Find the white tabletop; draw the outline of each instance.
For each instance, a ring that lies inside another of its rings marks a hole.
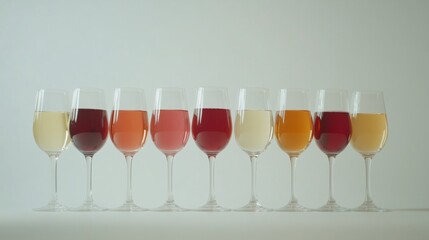
[[[277,239],[310,239],[378,239],[429,239],[429,211],[425,209],[413,209],[380,213],[359,213],[355,212],[333,213],[310,212],[304,213],[281,213],[277,212],[255,213],[241,213],[235,212],[213,213],[186,212],[180,213],[162,213],[150,212],[128,213],[105,212],[95,213],[79,213],[67,212],[61,213],[21,212],[13,212],[0,214],[0,239],[74,239],[116,239],[217,239]]]

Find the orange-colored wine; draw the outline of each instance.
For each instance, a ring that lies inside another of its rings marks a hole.
[[[275,134],[278,144],[282,150],[286,152],[289,156],[298,156],[301,152],[305,150],[311,141],[313,134],[313,124],[312,117],[310,111],[306,110],[283,110],[276,113]]]
[[[147,112],[142,110],[118,110],[112,112],[111,116],[110,127],[110,137],[116,148],[125,154],[132,154],[138,151],[142,147],[145,142],[147,136],[148,128],[148,121]]]
[[[387,138],[388,132],[387,119],[386,114],[382,113],[377,114],[361,113],[353,114],[351,120],[353,129],[352,134],[351,143],[354,149],[363,155],[367,155],[369,156],[374,154],[381,150]]]

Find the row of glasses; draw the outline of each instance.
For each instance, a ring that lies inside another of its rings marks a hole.
[[[69,117],[67,92],[60,90],[40,90],[37,95],[33,127],[34,137],[38,146],[50,156],[52,164],[52,198],[48,205],[36,210],[45,211],[62,211],[67,209],[57,201],[57,171],[56,163],[61,152],[66,149],[71,139],[76,148],[84,155],[87,167],[87,188],[86,199],[80,207],[68,209],[74,211],[101,211],[106,209],[95,204],[92,195],[92,157],[105,143],[109,134],[114,146],[124,154],[127,166],[127,190],[125,203],[113,211],[141,211],[148,210],[135,205],[132,196],[132,159],[145,143],[149,128],[154,145],[166,156],[168,174],[167,201],[153,211],[186,211],[174,202],[172,183],[173,157],[186,145],[190,132],[198,147],[207,155],[209,162],[209,195],[207,203],[195,210],[200,211],[230,211],[216,202],[214,181],[215,173],[214,160],[227,145],[232,134],[232,123],[227,88],[199,88],[197,94],[197,101],[193,116],[191,130],[184,89],[177,88],[160,88],[156,90],[155,104],[150,123],[148,121],[144,91],[140,89],[128,88],[115,89],[113,110],[110,116],[110,126],[107,120],[104,92],[98,89],[76,89],[73,94],[72,109]],[[383,147],[387,137],[387,121],[382,92],[354,92],[353,97],[352,113],[350,116],[347,92],[340,90],[318,90],[316,110],[313,121],[309,105],[308,91],[300,89],[280,89],[279,108],[273,119],[269,104],[269,90],[262,88],[244,88],[239,91],[238,107],[234,125],[234,133],[237,144],[249,156],[251,164],[251,197],[247,204],[236,211],[267,211],[256,198],[256,174],[257,158],[269,146],[274,134],[280,148],[289,156],[291,167],[291,197],[289,203],[277,211],[309,211],[299,204],[294,190],[296,161],[301,153],[308,147],[314,135],[317,146],[328,156],[329,166],[329,199],[318,211],[343,211],[347,210],[336,203],[333,194],[333,163],[336,156],[351,142],[353,146],[365,159],[366,173],[366,192],[365,202],[354,211],[383,211],[372,202],[370,190],[370,173],[371,159]]]
[[[372,200],[370,186],[370,173],[371,161],[374,155],[382,149],[387,139],[387,135],[388,127],[383,93],[375,91],[363,92],[358,91],[353,93],[351,109],[351,115],[349,108],[348,95],[346,91],[342,90],[318,90],[316,110],[314,121],[314,136],[317,146],[328,156],[329,170],[329,197],[327,203],[317,210],[322,211],[330,212],[345,211],[349,210],[339,205],[334,198],[333,189],[333,166],[335,157],[344,150],[350,141],[353,148],[364,157],[365,163],[366,184],[365,197],[365,201],[358,207],[352,210],[357,211],[388,211],[375,205]]]

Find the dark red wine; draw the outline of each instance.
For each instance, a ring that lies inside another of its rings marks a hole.
[[[73,112],[71,117],[69,129],[71,138],[76,148],[85,155],[93,155],[103,146],[106,141],[108,133],[108,126],[107,113],[105,110],[95,109],[77,109],[76,112]]]
[[[229,141],[232,133],[232,124],[231,117],[229,109],[218,109],[204,108],[202,109],[195,109],[195,110],[192,122],[192,135],[198,147],[203,151],[209,156],[216,156],[219,152],[225,148]]]
[[[348,112],[319,112],[315,113],[314,136],[316,142],[318,146],[323,152],[329,156],[334,156],[340,153],[348,144],[350,140],[352,131],[350,116]]]

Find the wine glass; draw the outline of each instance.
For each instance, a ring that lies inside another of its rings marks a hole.
[[[49,211],[53,212],[58,211],[65,211],[66,207],[59,203],[57,193],[57,163],[59,156],[66,148],[70,141],[68,126],[69,110],[69,102],[68,93],[63,90],[41,89],[37,91],[35,110],[33,122],[33,134],[35,141],[39,148],[45,152],[49,157],[51,161],[51,172],[52,180],[51,200],[46,206],[39,208],[33,210],[37,211]]]
[[[204,88],[199,88],[197,94],[197,100],[192,122],[192,135],[198,147],[208,156],[209,164],[209,197],[207,203],[196,210],[199,211],[226,211],[230,210],[219,206],[215,198],[214,173],[214,162],[216,157],[227,145],[230,139],[232,132],[232,124],[227,89],[223,88],[209,87]]]
[[[71,139],[74,145],[85,157],[87,169],[87,184],[86,199],[80,207],[71,209],[73,211],[102,211],[107,209],[100,207],[94,203],[92,188],[92,162],[94,154],[100,150],[107,140],[108,132],[108,124],[107,113],[105,107],[105,98],[104,91],[99,89],[86,89],[78,88],[74,90],[72,102],[72,107],[69,125]]]
[[[386,211],[386,209],[382,209],[375,205],[371,197],[370,178],[371,161],[375,154],[382,149],[386,141],[388,133],[388,127],[383,94],[381,91],[358,91],[353,93],[351,122],[353,130],[351,140],[351,144],[354,149],[363,156],[365,162],[366,178],[366,183],[365,200],[361,205],[353,210],[356,211],[373,212]]]
[[[272,140],[273,132],[273,120],[272,113],[269,107],[269,90],[264,88],[243,88],[239,90],[238,107],[234,127],[235,140],[242,150],[250,156],[251,168],[251,196],[248,204],[236,210],[239,211],[267,211],[256,198],[256,175],[257,159],[261,153],[265,151],[265,150]]]
[[[174,200],[173,193],[173,182],[172,177],[173,163],[173,159],[178,152],[181,151],[188,141],[190,131],[189,114],[187,108],[185,93],[184,89],[180,88],[159,88],[156,90],[155,105],[152,115],[150,125],[150,131],[152,139],[155,145],[165,156],[167,161],[168,191],[167,190],[168,197],[165,203],[159,207],[152,210],[157,211],[184,211],[185,209],[177,205]]]
[[[279,105],[279,109],[276,114],[275,127],[275,134],[279,147],[288,154],[290,160],[291,170],[291,197],[289,203],[276,211],[290,211],[294,212],[303,211],[307,211],[308,209],[299,204],[295,192],[295,170],[296,162],[302,152],[306,150],[312,139],[313,131],[313,125],[312,116],[309,108],[308,91],[303,89],[281,89],[280,92]]]
[[[142,211],[147,210],[136,205],[133,200],[132,193],[132,161],[134,156],[143,146],[147,137],[148,127],[148,119],[147,115],[145,94],[142,89],[132,88],[116,88],[114,95],[114,105],[110,120],[110,137],[116,148],[124,154],[127,167],[127,190],[125,203],[121,206],[111,210],[116,211]]]
[[[334,160],[338,154],[344,150],[350,141],[352,131],[351,122],[349,111],[348,95],[346,91],[342,90],[318,90],[315,118],[314,123],[314,138],[318,147],[327,155],[329,163],[329,197],[327,203],[317,210],[320,211],[332,212],[339,211],[347,211],[347,209],[338,205],[333,195],[333,166]]]

